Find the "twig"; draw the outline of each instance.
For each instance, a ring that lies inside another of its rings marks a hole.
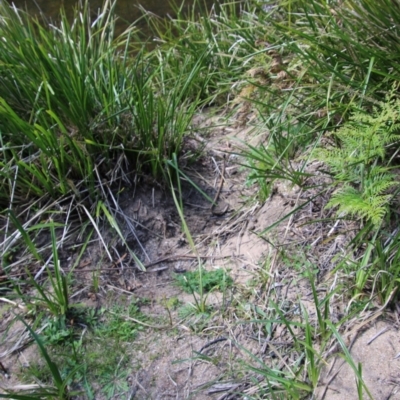
[[[388,327],[386,327],[384,328],[371,338],[367,343],[367,345],[371,344],[374,340],[384,333],[388,331],[390,328]]]
[[[117,316],[126,320],[132,321],[141,325],[154,329],[168,329],[168,328],[172,329],[179,325],[183,320],[180,321],[174,325],[171,326],[170,324],[166,325],[154,325],[148,324],[142,321],[136,319],[132,317],[122,315],[122,316],[111,311],[107,310],[107,312],[113,315]]]
[[[201,353],[207,348],[219,342],[228,340],[228,338],[226,337],[220,337],[205,344],[199,351],[199,353]]]
[[[213,200],[211,207],[211,212],[213,215],[220,216],[224,214],[225,214],[229,207],[227,204],[222,210],[220,210],[216,211],[215,208],[223,186],[225,179],[224,174],[225,176],[225,158],[223,158],[222,168],[220,172],[220,182],[218,187],[217,192]]]
[[[0,298],[0,301],[2,301],[6,303],[12,304],[12,305],[17,307],[23,310],[27,310],[26,307],[21,305],[6,298]]]
[[[223,259],[232,257],[230,256],[206,256],[184,255],[175,255],[173,256],[168,256],[160,258],[144,265],[146,269],[158,264],[165,262],[171,262],[184,259],[199,259],[197,258],[206,259]],[[103,271],[114,271],[117,269],[115,268],[109,268],[87,269],[75,269],[74,272],[95,272],[100,270]],[[136,268],[131,266],[125,266],[125,268]],[[65,271],[69,272],[69,268]],[[112,264],[114,265],[117,263],[115,262]]]
[[[183,255],[176,255],[174,256],[169,256],[161,258],[149,263],[144,265],[146,269],[163,262],[172,262],[183,259],[198,259],[199,257],[202,259],[224,259],[233,257],[231,256],[205,256]],[[103,268],[83,269],[79,269],[75,268],[74,273],[98,272],[99,271],[116,271],[115,266],[110,268]],[[8,276],[10,278],[16,278],[24,275],[24,273],[16,273]],[[135,266],[125,266],[125,269],[136,268]],[[64,269],[65,272],[70,272],[70,269]],[[117,264],[114,261],[112,265]],[[154,272],[156,271],[151,271]]]

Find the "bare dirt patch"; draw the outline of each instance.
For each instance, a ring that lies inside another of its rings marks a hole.
[[[400,347],[400,342],[397,328],[392,321],[379,320],[371,326],[360,332],[353,342],[350,350],[355,366],[362,365],[362,376],[367,387],[374,399],[400,399],[399,377],[400,359],[399,361]],[[349,364],[345,362],[339,357],[335,357],[330,360],[329,364],[324,370],[322,375],[321,386],[318,391],[318,398],[332,399],[333,400],[347,398],[355,399],[358,398],[357,387],[357,381],[353,370]],[[368,395],[364,389],[363,394],[364,398],[368,398]]]

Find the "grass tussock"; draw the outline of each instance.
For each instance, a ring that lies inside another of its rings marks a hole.
[[[110,185],[122,178],[129,183],[128,170],[148,169],[156,176],[162,175],[163,160],[180,151],[183,136],[188,128],[193,112],[199,105],[199,98],[188,96],[189,88],[196,86],[196,94],[206,82],[195,85],[201,72],[203,55],[190,65],[186,57],[179,58],[181,74],[172,76],[168,66],[173,56],[171,52],[155,53],[150,57],[139,51],[134,56],[131,44],[136,28],[130,28],[118,37],[114,35],[115,21],[114,4],[107,0],[98,17],[92,22],[87,5],[77,11],[71,23],[62,11],[59,24],[47,25],[5,4],[1,5],[2,22],[0,27],[3,40],[1,51],[1,121],[3,168],[11,169],[18,164],[18,171],[12,181],[6,179],[2,181],[2,203],[6,206],[12,194],[14,204],[25,200],[24,193],[39,197],[49,193],[55,199],[73,192],[77,196],[94,198],[99,189],[98,182],[105,178]]]
[[[270,338],[273,327],[280,326],[292,348],[281,351],[294,354],[292,365],[279,353],[280,368],[276,368],[275,361],[243,350],[251,361],[246,367],[259,377],[246,390],[246,398],[313,398],[321,379],[321,371],[336,342],[355,374],[359,399],[370,393],[362,378],[362,365],[356,365],[340,333],[346,323],[369,308],[379,307],[378,315],[398,299],[399,283],[398,175],[400,47],[400,3],[390,0],[338,0],[333,2],[282,0],[219,4],[199,14],[196,6],[188,12],[183,6],[176,8],[176,17],[163,20],[142,10],[153,37],[151,46],[142,42],[134,24],[116,37],[114,2],[107,0],[94,20],[86,3],[78,8],[70,21],[62,10],[58,22],[48,24],[0,1],[0,201],[3,233],[1,245],[2,271],[6,282],[4,292],[12,290],[33,312],[39,309],[64,329],[76,311],[70,301],[74,267],[64,273],[58,251],[72,238],[83,238],[78,260],[94,236],[100,237],[106,255],[112,260],[102,226],[108,224],[122,243],[127,246],[118,218],[118,194],[146,174],[171,188],[185,235],[194,254],[196,248],[183,214],[179,167],[184,155],[183,149],[195,114],[204,107],[212,105],[228,111],[238,125],[249,125],[268,134],[259,145],[241,143],[239,163],[248,171],[247,185],[256,187],[259,203],[274,195],[274,182],[287,181],[305,191],[314,190],[313,195],[284,218],[289,219],[316,198],[324,198],[319,220],[307,224],[326,222],[330,232],[322,241],[329,241],[333,231],[346,236],[347,223],[357,227],[344,256],[329,270],[342,282],[321,299],[313,267],[304,274],[311,289],[314,315],[300,304],[296,313],[279,298],[262,299],[250,294],[261,303],[250,309],[237,300],[236,323],[257,326],[258,333]],[[62,374],[46,350],[43,340],[31,330],[50,371],[46,387],[31,391],[30,396],[69,398],[71,382],[78,382],[93,397],[92,388],[85,380],[87,376],[73,366]],[[194,297],[198,310],[205,312],[207,296],[203,296],[208,277],[199,260],[197,273],[180,279]],[[338,297],[348,304],[340,319],[332,319],[331,304]],[[252,284],[271,288],[273,274],[266,273]],[[231,278],[219,276],[212,286],[231,287]],[[121,388],[106,386],[110,398]],[[129,256],[140,266],[138,256],[130,250]],[[72,348],[85,352],[74,338]],[[38,280],[46,272],[47,286]],[[118,372],[121,361],[109,369]],[[93,276],[93,286],[98,287],[98,277]],[[309,167],[318,161],[318,171]],[[39,244],[47,234],[48,244]],[[34,295],[28,294],[26,288],[34,288]],[[122,319],[114,321],[120,328]],[[273,227],[262,232],[265,236]]]

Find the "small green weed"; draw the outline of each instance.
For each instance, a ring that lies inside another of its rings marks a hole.
[[[127,379],[131,371],[128,364],[128,357],[122,355],[116,367],[109,364],[109,368],[103,372],[99,380],[101,387],[102,392],[105,394],[107,399],[111,399],[118,395],[125,393],[129,390]]]
[[[40,399],[47,398],[51,399],[56,398],[62,400],[69,400],[72,394],[69,387],[75,375],[81,367],[81,365],[75,365],[67,374],[63,374],[62,370],[50,355],[45,345],[41,339],[23,319],[16,317],[24,324],[36,343],[39,351],[44,363],[44,369],[40,368],[36,370],[32,370],[46,379],[44,383],[40,383],[37,389],[31,390],[28,389],[24,394],[21,392],[17,395],[6,395],[0,394],[0,398],[9,398],[25,400],[26,399]]]
[[[178,311],[179,318],[186,319],[185,323],[193,332],[198,333],[202,332],[205,328],[209,327],[212,320],[213,315],[214,315],[212,306],[205,305],[204,311],[199,311],[198,307],[194,304],[188,303],[179,308]]]
[[[71,327],[67,327],[66,324],[65,319],[62,318],[54,319],[55,318],[48,320],[46,328],[42,331],[41,337],[43,338],[44,344],[49,345],[55,345],[64,342],[68,339],[73,335],[73,331]]]
[[[139,331],[144,329],[143,325],[127,319],[124,317],[131,317],[143,322],[149,319],[139,310],[138,302],[133,301],[126,307],[121,305],[117,305],[107,312],[107,319],[100,325],[96,328],[95,333],[104,338],[112,338],[115,340],[124,342],[135,338]]]
[[[93,391],[92,383],[96,383],[96,386],[100,385],[100,391],[109,399],[128,390],[127,376],[131,373],[132,368],[129,362],[131,345],[109,337],[100,337],[92,332],[84,341],[79,354],[78,360],[84,367],[81,375],[76,377],[76,383],[85,390],[86,394]]]
[[[191,294],[195,292],[200,294],[200,273],[202,280],[202,286],[204,293],[210,292],[216,290],[224,291],[233,284],[233,280],[227,273],[224,269],[220,268],[214,270],[208,271],[203,268],[201,272],[198,270],[186,272],[182,274],[175,274],[175,281],[178,286],[187,293]]]
[[[96,309],[87,307],[76,304],[71,306],[67,315],[58,317],[49,317],[45,323],[45,327],[40,335],[46,345],[53,345],[60,344],[79,335],[82,327],[86,327],[92,329],[98,325],[101,312],[98,312]]]
[[[161,303],[164,307],[170,310],[174,310],[181,305],[181,301],[176,297],[170,297],[172,298],[164,299],[161,302]]]

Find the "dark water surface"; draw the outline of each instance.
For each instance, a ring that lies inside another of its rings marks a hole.
[[[119,23],[118,30],[122,30],[127,26],[141,17],[142,13],[138,6],[140,5],[146,10],[163,17],[168,15],[175,16],[173,4],[184,4],[184,7],[189,9],[193,5],[194,0],[165,0],[117,0],[116,5],[116,12],[119,17]],[[38,14],[40,9],[49,19],[57,19],[61,7],[64,6],[68,16],[73,16],[73,9],[77,4],[79,0],[9,0],[9,3],[14,3],[17,7],[28,11],[33,14]],[[89,0],[91,12],[94,17],[102,6],[104,0]],[[201,0],[200,3],[209,9],[219,1],[213,0]],[[145,30],[145,21],[137,25]]]

